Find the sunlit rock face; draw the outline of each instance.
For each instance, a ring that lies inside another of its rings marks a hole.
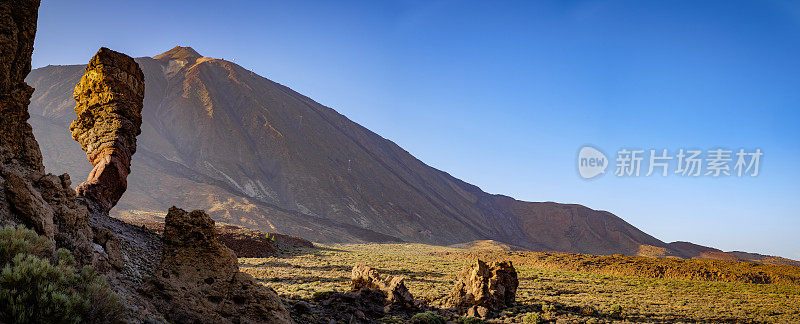
[[[355,265],[351,272],[351,292],[357,292],[362,289],[382,290],[386,295],[385,308],[386,313],[393,310],[411,310],[416,307],[414,298],[406,286],[403,278],[389,275],[385,276],[381,276],[377,271],[364,265]]]
[[[84,75],[76,86],[73,95],[76,102],[75,111],[77,117],[69,126],[73,138],[80,143],[89,160],[94,167],[86,181],[75,188],[78,195],[91,199],[107,212],[118,202],[127,187],[127,177],[130,172],[131,156],[136,152],[136,136],[141,133],[143,100],[144,96],[144,76],[138,64],[129,56],[102,47],[86,66]]]
[[[460,311],[466,311],[472,314],[482,313],[481,317],[486,315],[485,311],[502,309],[513,305],[519,283],[515,269],[510,261],[486,263],[477,259],[474,264],[466,266],[458,275],[458,280],[451,293],[451,305]]]

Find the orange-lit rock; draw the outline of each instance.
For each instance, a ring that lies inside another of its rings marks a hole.
[[[86,153],[87,157],[94,167],[87,180],[75,188],[78,195],[91,199],[107,212],[119,201],[127,186],[127,176],[130,172],[131,156],[136,152],[136,136],[141,133],[142,118],[141,114],[144,95],[144,76],[138,64],[129,56],[102,47],[88,64],[81,80],[76,86],[73,95],[76,102],[75,112],[77,117],[70,126],[73,139],[79,142]]]
[[[455,307],[462,312],[467,311],[473,316],[477,314],[484,318],[489,310],[496,310],[512,306],[515,301],[516,290],[519,284],[516,271],[510,261],[486,263],[478,259],[474,264],[465,267],[458,276],[458,281],[451,293],[451,305]]]

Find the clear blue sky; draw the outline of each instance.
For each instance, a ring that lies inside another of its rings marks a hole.
[[[800,259],[800,126],[800,3],[791,1],[368,1],[281,2],[259,1],[86,1],[43,0],[33,64],[37,67],[53,64],[84,64],[101,45],[136,56],[154,56],[176,45],[191,46],[205,56],[228,59],[310,97],[395,142],[425,162],[492,193],[503,193],[522,200],[576,203],[613,212],[648,233],[668,242],[683,240],[730,250],[744,250]],[[726,179],[667,177],[616,178],[610,173],[588,182],[576,174],[576,153],[586,143],[604,150],[613,159],[618,148],[761,148],[764,152],[759,177]]]

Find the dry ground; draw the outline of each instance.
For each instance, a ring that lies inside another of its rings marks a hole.
[[[239,258],[241,268],[286,298],[308,300],[317,292],[333,290],[348,291],[350,269],[356,264],[365,264],[385,273],[406,277],[406,284],[415,297],[423,299],[433,306],[443,307],[444,298],[453,285],[455,274],[472,259],[479,257],[485,260],[511,259],[517,269],[520,285],[517,296],[518,306],[499,313],[491,322],[670,322],[800,322],[800,285],[793,283],[777,283],[765,284],[668,278],[653,278],[651,273],[638,276],[625,269],[626,264],[635,265],[637,270],[644,263],[650,269],[662,263],[681,269],[698,267],[695,260],[675,260],[617,256],[603,257],[569,254],[547,254],[528,252],[480,251],[416,244],[317,244],[316,248],[300,248],[285,251],[278,256],[267,258]],[[740,274],[753,266],[738,262],[712,264],[716,272]],[[782,271],[791,279],[800,270],[795,268],[761,268],[756,266],[752,272],[778,274]],[[621,310],[621,316],[614,316],[614,309]]]

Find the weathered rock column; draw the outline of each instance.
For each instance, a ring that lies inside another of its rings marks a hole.
[[[383,277],[375,270],[363,265],[355,265],[351,272],[351,288],[352,292],[357,292],[363,288],[383,291],[386,295],[386,307],[385,311],[391,311],[392,309],[407,310],[413,309],[416,307],[414,298],[407,288],[402,277],[389,276]]]
[[[478,259],[474,264],[467,266],[459,273],[457,282],[451,293],[451,306],[456,307],[459,312],[467,311],[470,316],[486,317],[489,311],[497,310],[512,306],[515,301],[516,292],[519,284],[516,271],[510,261],[486,263]]]
[[[118,202],[127,187],[127,177],[130,172],[131,157],[136,152],[136,136],[141,133],[142,118],[141,114],[144,96],[144,75],[136,62],[128,56],[102,47],[88,64],[85,73],[75,88],[73,96],[77,103],[75,109],[78,118],[70,124],[73,139],[79,142],[94,167],[87,180],[79,185],[76,189],[77,194],[93,201],[107,212]]]

